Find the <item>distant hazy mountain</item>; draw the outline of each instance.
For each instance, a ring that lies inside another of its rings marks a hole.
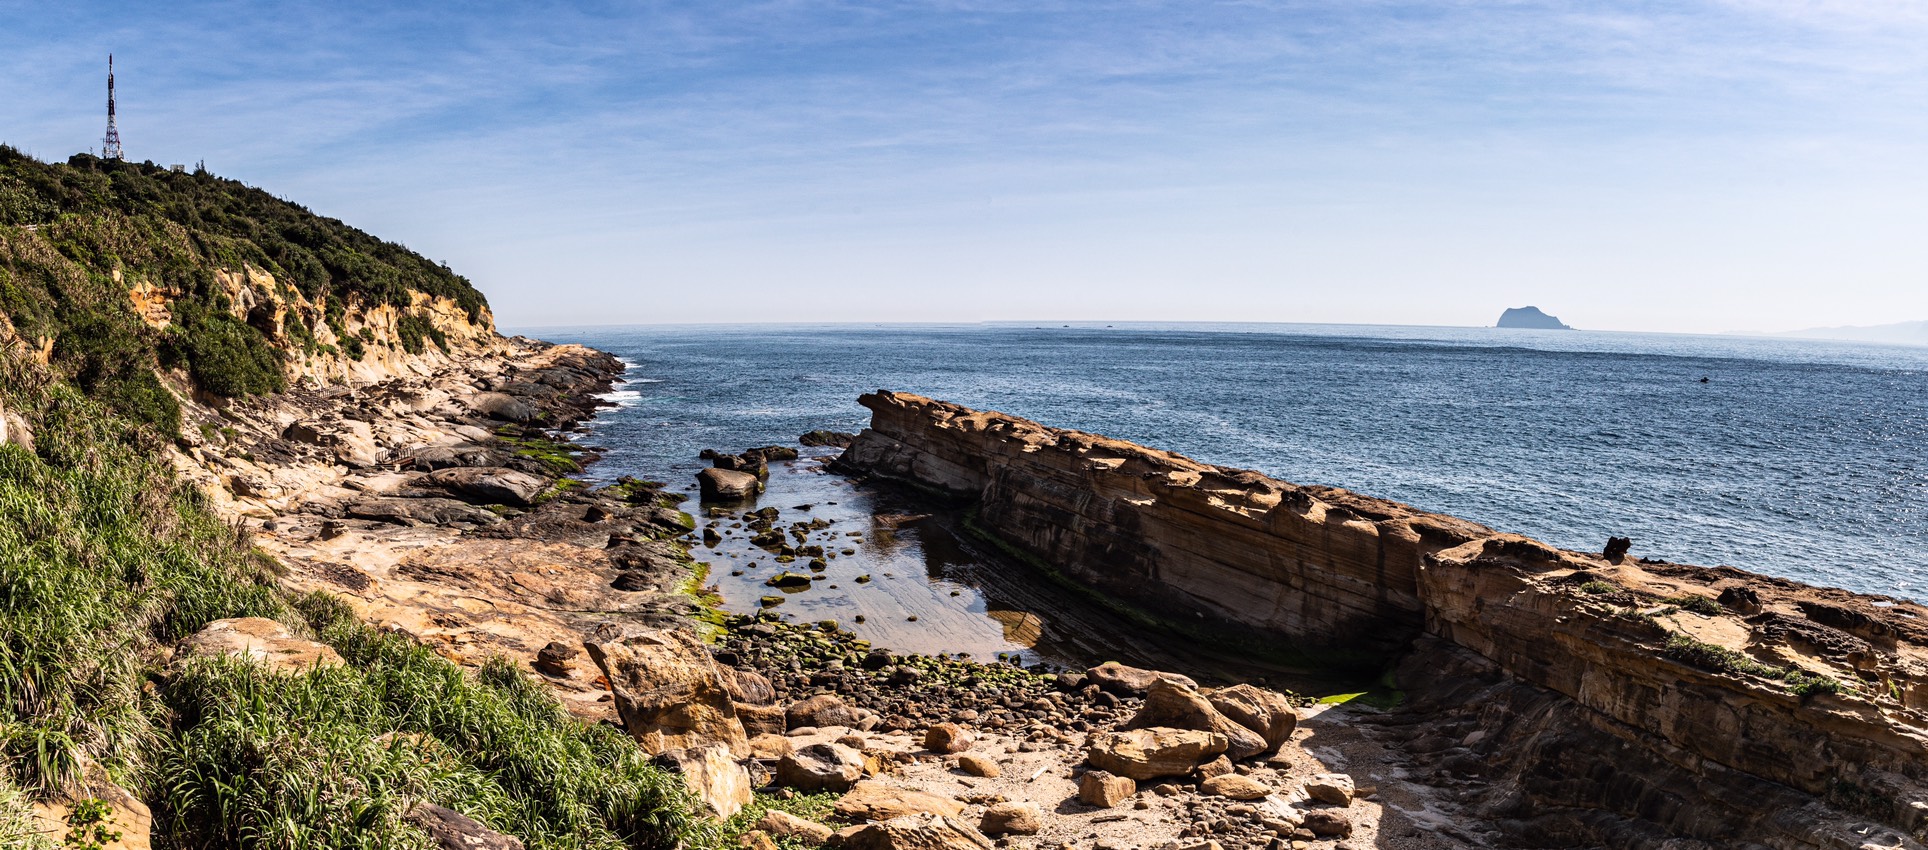
[[[1547,314],[1534,306],[1505,309],[1495,327],[1504,328],[1554,329],[1571,329],[1556,317]]]
[[[1928,321],[1912,321],[1899,323],[1871,326],[1850,326],[1808,329],[1781,333],[1779,336],[1871,342],[1928,345]]]

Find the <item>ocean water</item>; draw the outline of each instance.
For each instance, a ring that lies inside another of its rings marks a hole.
[[[1598,550],[1610,534],[1633,538],[1633,554],[1706,565],[1725,564],[1811,583],[1928,600],[1928,348],[1757,338],[1455,328],[1287,325],[1056,325],[874,326],[684,326],[533,329],[528,334],[610,350],[632,365],[586,440],[609,450],[596,476],[630,474],[692,488],[698,451],[787,443],[814,427],[857,431],[868,421],[855,397],[878,387],[907,391],[1177,451],[1202,461],[1254,469],[1289,481],[1335,485],[1462,517],[1573,549]],[[795,493],[838,504],[848,523],[885,508],[827,496],[848,485],[807,462],[782,469],[765,501],[774,505]],[[925,585],[956,596],[981,621],[997,602],[967,580],[951,588],[928,567]],[[754,605],[750,568],[735,587],[723,582],[733,607]],[[849,613],[848,585],[821,595],[826,609]],[[951,570],[975,557],[943,543]]]

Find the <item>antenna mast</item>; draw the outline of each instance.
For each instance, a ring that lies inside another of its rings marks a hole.
[[[113,69],[113,58],[111,53],[109,59],[107,119],[107,125],[103,142],[102,159],[119,160],[123,159],[122,147],[116,123],[115,108],[115,87]]]

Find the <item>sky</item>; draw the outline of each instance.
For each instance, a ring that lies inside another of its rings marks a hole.
[[[1928,2],[1853,0],[1162,2],[878,2],[52,3],[0,0],[0,140],[51,161],[101,144],[106,53],[117,55],[120,130],[130,159],[206,166],[448,263],[485,291],[504,326],[681,322],[1246,321],[1491,325],[1505,307],[1534,304],[1580,328],[1687,332],[1768,331],[1928,319]]]

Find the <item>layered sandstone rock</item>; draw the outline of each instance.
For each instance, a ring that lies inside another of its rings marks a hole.
[[[1648,846],[1669,839],[1790,848],[1912,845],[1928,828],[1928,607],[1744,573],[1568,552],[1472,523],[1333,488],[1300,486],[1115,440],[896,392],[863,396],[874,418],[840,461],[846,470],[894,479],[974,504],[977,527],[1053,571],[1177,623],[1212,621],[1239,626],[1255,646],[1284,640],[1319,657],[1392,660],[1425,635],[1401,669],[1428,714],[1407,724],[1415,752],[1449,774],[1500,778],[1487,812],[1533,840],[1558,845]],[[1116,737],[1094,736],[1092,765],[1137,778],[1188,771],[1203,750],[1152,769],[1141,742]],[[1231,691],[1201,700],[1273,744],[1292,727],[1284,714]],[[1147,718],[1146,725],[1209,725]],[[1188,690],[1161,682],[1166,698]]]

